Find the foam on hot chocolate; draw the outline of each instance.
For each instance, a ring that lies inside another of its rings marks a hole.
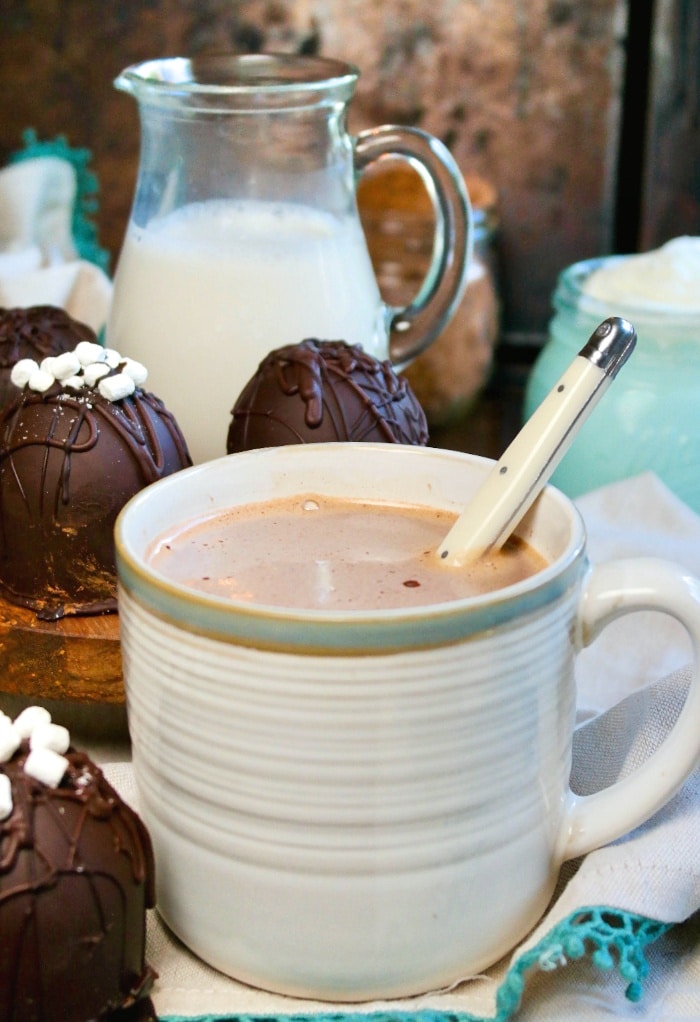
[[[200,520],[185,523],[155,541],[148,557],[151,566],[172,581],[235,603],[337,611],[362,611],[424,606],[462,599],[509,586],[542,570],[546,563],[537,551],[517,538],[465,570],[445,566],[436,555],[437,547],[455,520],[456,513],[426,507],[340,499],[310,494],[234,507]]]
[[[158,398],[143,389],[148,373],[143,365],[86,339],[69,351],[42,359],[22,358],[15,363],[10,376],[17,392],[13,402],[0,411],[0,593],[11,602],[31,608],[42,618],[53,619],[69,614],[92,614],[116,610],[116,574],[113,531],[116,517],[127,500],[146,485],[191,464],[186,443],[175,420]]]
[[[0,980],[0,1019],[22,1022],[83,1022],[107,1018],[116,1022],[123,1009],[133,1022],[155,1018],[148,995],[154,975],[145,961],[145,910],[154,905],[154,859],[149,835],[139,817],[126,805],[88,755],[71,747],[69,731],[53,722],[44,707],[31,706],[13,720],[0,712]]]

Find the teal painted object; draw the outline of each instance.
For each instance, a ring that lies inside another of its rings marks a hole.
[[[93,218],[98,209],[98,198],[99,185],[97,177],[89,166],[92,155],[89,149],[71,147],[62,135],[50,141],[39,141],[35,130],[30,128],[24,131],[23,136],[24,148],[12,154],[7,163],[14,164],[24,160],[50,156],[66,160],[73,166],[76,176],[77,190],[72,219],[71,229],[76,249],[80,257],[99,266],[104,272],[109,272],[110,255],[108,251],[100,247],[96,228]]]
[[[608,260],[595,259],[573,264],[560,275],[553,299],[554,310],[548,341],[536,361],[526,387],[524,414],[529,417],[588,339],[599,323],[609,315],[619,315],[631,321],[637,330],[638,342],[634,353],[577,436],[552,477],[552,482],[572,498],[597,487],[650,470],[694,510],[700,513],[700,313],[677,314],[617,304],[613,307],[582,293],[582,285],[590,273]]]

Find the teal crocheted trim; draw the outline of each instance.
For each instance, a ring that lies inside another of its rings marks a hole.
[[[588,955],[596,968],[607,971],[616,967],[622,979],[627,982],[626,997],[633,1002],[639,1001],[643,993],[642,984],[649,970],[645,955],[645,949],[673,926],[637,915],[599,906],[578,910],[560,922],[533,947],[517,958],[497,992],[496,1001],[496,1014],[487,1018],[463,1012],[422,1009],[417,1011],[341,1012],[298,1013],[275,1015],[236,1015],[160,1016],[160,1022],[284,1022],[506,1022],[514,1016],[521,1003],[528,973],[538,969],[543,972],[552,972]]]
[[[31,158],[51,156],[60,158],[70,163],[76,172],[77,190],[72,217],[71,231],[78,254],[84,259],[97,265],[108,273],[110,256],[108,251],[99,246],[97,238],[97,230],[92,218],[98,210],[97,196],[99,189],[97,176],[89,167],[92,154],[88,149],[70,147],[62,134],[51,141],[39,141],[34,129],[29,128],[24,131],[22,137],[24,148],[12,154],[9,159],[8,163],[17,163]]]
[[[642,998],[644,978],[648,975],[649,967],[645,957],[645,949],[671,928],[672,924],[666,924],[644,917],[599,906],[579,910],[560,922],[535,946],[522,954],[512,966],[497,993],[497,1012],[493,1022],[504,1022],[512,1016],[520,1004],[525,985],[526,974],[535,967],[543,972],[551,972],[572,962],[589,956],[593,965],[607,972],[616,966],[621,978],[627,982],[625,997],[635,1003]]]

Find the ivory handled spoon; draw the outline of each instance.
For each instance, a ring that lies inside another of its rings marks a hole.
[[[545,485],[577,433],[630,355],[636,343],[636,332],[629,322],[619,317],[610,317],[601,323],[564,373],[531,416],[487,476],[438,548],[438,556],[450,567],[461,567],[474,562],[487,553],[498,550],[507,540]]]

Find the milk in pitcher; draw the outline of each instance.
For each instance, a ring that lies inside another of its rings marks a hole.
[[[195,463],[224,455],[231,410],[241,390],[270,350],[308,338],[337,339],[360,345],[376,357],[387,358],[387,322],[359,220],[354,215],[338,216],[296,204],[241,200],[211,200],[187,205],[142,227],[130,224],[117,268],[113,309],[107,327],[107,344],[145,363],[149,370],[148,388],[161,398],[177,418]]]

